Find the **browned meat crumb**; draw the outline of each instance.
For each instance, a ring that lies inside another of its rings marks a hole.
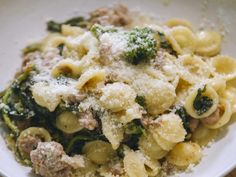
[[[214,113],[213,113],[209,116],[203,119],[200,120],[205,124],[209,124],[210,125],[214,124],[219,121],[220,117],[221,117],[220,114],[223,108],[220,106],[218,106],[218,107]]]
[[[89,110],[86,111],[81,113],[80,112],[80,117],[79,121],[81,126],[86,128],[90,130],[94,130],[98,125],[97,121],[93,118],[93,115],[91,111]]]
[[[197,119],[191,118],[189,122],[189,127],[192,133],[193,132],[194,132],[198,126],[199,124],[199,120]]]
[[[117,5],[111,8],[106,7],[100,8],[90,13],[91,17],[92,24],[93,23],[97,23],[103,25],[108,25],[121,26],[125,26],[131,23],[132,21],[130,16],[129,11],[127,7],[123,5]]]
[[[31,160],[33,164],[33,167],[36,173],[44,177],[71,177],[72,175],[72,170],[80,167],[84,167],[84,161],[82,157],[80,156],[71,157],[67,156],[63,149],[62,145],[56,142],[43,142],[45,143],[39,142],[36,150],[31,151],[30,156],[31,156]]]
[[[22,156],[26,156],[23,158],[29,158],[30,156],[30,152],[36,148],[38,144],[38,143],[42,141],[40,138],[41,137],[33,136],[29,134],[28,136],[25,136],[17,139],[17,145],[20,150]]]

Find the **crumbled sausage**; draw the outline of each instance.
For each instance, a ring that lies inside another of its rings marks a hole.
[[[108,25],[121,26],[125,26],[131,23],[132,20],[131,20],[129,12],[127,7],[123,5],[117,5],[112,8],[106,8],[108,7],[100,8],[90,13],[91,17],[93,23],[97,23],[103,25]]]
[[[205,124],[209,124],[210,125],[214,124],[219,121],[220,117],[220,115],[221,107],[218,107],[214,113],[213,113],[209,116],[203,119],[200,120]]]
[[[197,119],[191,118],[189,122],[189,127],[192,133],[193,132],[194,132],[198,126],[199,124],[199,120]]]
[[[93,118],[93,115],[91,111],[90,110],[86,110],[88,111],[82,112],[80,113],[80,117],[79,121],[81,126],[86,128],[90,130],[94,130],[98,125],[97,121]]]
[[[33,167],[36,173],[44,177],[71,177],[72,175],[72,170],[80,167],[84,167],[84,162],[82,157],[81,156],[77,156],[71,157],[67,156],[63,149],[62,145],[56,142],[43,142],[45,143],[39,142],[37,148],[30,153],[32,164],[33,162]]]

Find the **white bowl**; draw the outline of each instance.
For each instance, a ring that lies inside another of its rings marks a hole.
[[[132,0],[126,1],[94,0],[60,0],[54,1],[42,0],[38,1],[26,0],[9,1],[11,0],[0,0],[0,62],[0,90],[4,89],[7,85],[7,83],[13,76],[17,68],[19,68],[21,63],[20,50],[30,42],[40,39],[45,33],[45,22],[50,18],[57,20],[63,20],[73,16],[84,14],[98,7],[109,5],[116,2],[122,2],[132,8],[136,8],[148,13],[155,15],[161,19],[167,19],[173,17],[180,17],[191,21],[198,30],[203,24],[207,29],[214,27],[213,23],[209,23],[209,21],[214,22],[216,29],[225,32],[225,40],[222,53],[236,57],[236,50],[234,49],[236,45],[236,34],[235,36],[236,26],[235,22],[236,14],[236,1],[232,0],[182,0],[164,0],[160,1],[154,0]],[[192,172],[179,175],[185,177],[218,177],[227,174],[232,168],[236,166],[236,124],[230,125],[210,148],[204,151],[204,157],[200,164],[195,167]],[[32,176],[31,168],[23,167],[15,161],[12,153],[8,150],[1,135],[0,137],[0,172],[3,176],[12,177]],[[0,133],[3,134],[3,130],[0,125]]]

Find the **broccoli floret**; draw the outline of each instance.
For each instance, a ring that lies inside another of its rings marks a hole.
[[[154,36],[154,34],[152,30],[148,28],[136,28],[127,33],[128,37],[127,50],[124,54],[124,55],[128,62],[129,62],[135,65],[139,64],[141,62],[149,59],[155,57],[157,50],[157,42]]]

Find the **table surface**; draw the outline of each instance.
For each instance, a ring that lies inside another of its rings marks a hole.
[[[230,173],[225,177],[236,177],[236,169],[235,169]]]

